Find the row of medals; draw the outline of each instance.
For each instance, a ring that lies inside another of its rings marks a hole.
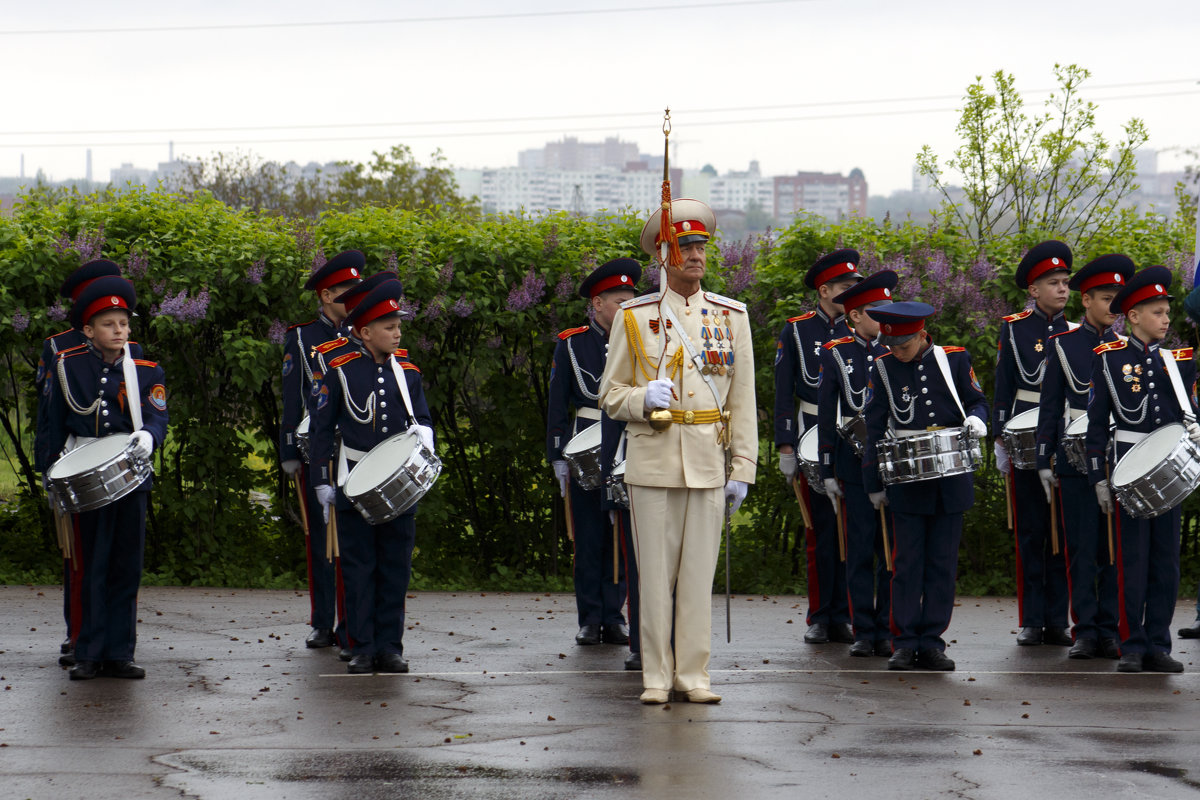
[[[704,343],[703,359],[705,363],[701,370],[704,375],[734,375],[734,362],[733,341],[729,311],[719,314],[715,308],[710,318],[709,309],[701,308],[702,321],[701,337]]]

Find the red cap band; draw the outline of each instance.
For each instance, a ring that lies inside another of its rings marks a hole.
[[[1113,285],[1124,286],[1125,282],[1123,277],[1120,273],[1110,272],[1102,272],[1085,279],[1080,285],[1080,292],[1086,292],[1096,287]]]
[[[916,333],[924,329],[924,319],[918,319],[910,322],[900,323],[887,323],[881,324],[881,330],[884,335],[891,336],[904,336]]]
[[[315,289],[318,293],[325,289],[360,278],[361,276],[357,268],[351,267],[339,270],[332,273],[317,284]]]
[[[842,262],[844,263],[835,264],[828,266],[815,276],[814,282],[817,288],[840,276],[848,274],[858,274],[855,263],[850,262]]]
[[[390,313],[399,312],[400,308],[399,302],[393,299],[388,299],[363,312],[354,323],[354,330],[360,330],[366,325],[378,318]]]
[[[114,309],[120,309],[129,310],[125,300],[121,297],[117,295],[107,295],[98,299],[85,308],[81,318],[84,324],[88,323],[92,317],[101,312]]]
[[[700,235],[708,238],[710,235],[703,223],[697,220],[685,220],[681,221],[673,222],[673,227],[676,238],[683,236]],[[661,237],[656,235],[655,242],[661,243]]]
[[[891,299],[891,291],[885,287],[881,287],[874,289],[860,292],[847,299],[842,303],[845,313],[874,302],[889,302]]]
[[[1168,293],[1166,287],[1161,284],[1151,284],[1135,291],[1125,298],[1121,308],[1121,313],[1125,314],[1136,305],[1142,302],[1160,297],[1167,297]]]
[[[1042,261],[1031,267],[1026,277],[1026,283],[1031,284],[1038,279],[1047,273],[1057,270],[1069,271],[1069,268],[1064,260],[1057,257],[1053,257]]]
[[[623,273],[615,275],[612,275],[599,281],[590,288],[590,297],[594,297],[608,290],[615,288],[627,288],[634,291],[634,285],[633,281],[629,275]]]

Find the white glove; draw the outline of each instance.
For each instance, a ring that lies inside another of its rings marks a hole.
[[[644,405],[647,410],[662,408],[669,408],[672,399],[673,385],[672,381],[656,379],[649,382],[645,392]]]
[[[608,510],[608,515],[611,526],[616,526],[617,522],[617,510]]]
[[[1110,489],[1107,481],[1103,480],[1094,485],[1098,503],[1102,512],[1109,514],[1113,512],[1115,507]]]
[[[838,481],[834,478],[827,478],[822,481],[828,498],[836,505],[837,499],[843,497],[843,492]]]
[[[729,480],[726,485],[724,492],[726,501],[730,506],[730,514],[736,513],[746,497],[748,490],[748,483],[737,480]]]
[[[1038,476],[1045,492],[1048,504],[1053,501],[1051,500],[1054,487],[1057,486],[1058,482],[1051,469],[1038,469]]]
[[[873,492],[868,494],[868,498],[875,509],[879,509],[882,505],[887,505],[886,491],[880,491],[878,492]]]
[[[153,451],[153,437],[148,431],[140,430],[131,435],[129,442],[132,454],[136,457],[142,459],[148,459]]]
[[[1011,463],[1004,445],[998,438],[995,442],[995,450],[997,469],[1003,474],[1009,473],[1011,469]]]
[[[424,447],[432,453],[436,453],[434,442],[434,432],[432,428],[428,426],[418,424],[415,427],[420,440]]]
[[[568,489],[569,475],[569,464],[564,460],[557,460],[552,463],[552,467],[560,488],[560,496],[566,497]]]
[[[797,473],[798,463],[795,453],[785,453],[781,452],[779,455],[779,467],[780,471],[789,483],[795,479]]]
[[[295,475],[300,469],[303,463],[298,459],[289,459],[281,462],[281,467],[284,473],[290,476]]]
[[[333,486],[327,485],[320,485],[315,487],[314,491],[318,501],[322,507],[324,522],[328,524],[331,505],[335,502],[336,496],[336,491]]]
[[[987,427],[983,420],[976,416],[972,415],[967,415],[965,422],[965,426],[972,435],[978,438],[984,438],[987,434]]]
[[[1200,424],[1194,421],[1188,423],[1186,429],[1188,437],[1194,442],[1200,442]]]

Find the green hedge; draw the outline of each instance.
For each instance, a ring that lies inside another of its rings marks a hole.
[[[421,505],[415,575],[418,588],[569,588],[571,551],[543,447],[548,374],[555,333],[582,320],[587,309],[573,289],[592,266],[618,256],[640,256],[635,245],[641,221],[625,216],[585,219],[568,216],[483,218],[371,208],[324,214],[313,224],[231,210],[215,200],[135,190],[127,193],[60,199],[26,198],[10,219],[0,219],[0,345],[4,355],[0,411],[10,424],[1,438],[23,487],[0,514],[0,579],[54,580],[59,567],[42,495],[19,453],[29,450],[33,373],[43,337],[64,328],[55,292],[63,277],[83,260],[101,255],[122,263],[140,295],[134,335],[166,371],[172,424],[167,445],[156,459],[156,484],[148,527],[147,574],[150,582],[252,586],[294,586],[305,573],[295,496],[277,470],[279,368],[284,324],[312,317],[313,301],[299,288],[315,263],[348,247],[365,251],[369,269],[396,268],[416,317],[405,326],[404,345],[421,368],[445,466],[442,479]],[[867,271],[887,266],[902,272],[900,296],[925,299],[941,309],[932,330],[940,342],[967,346],[986,390],[990,384],[999,316],[1024,305],[1010,278],[1024,243],[1004,242],[981,258],[952,229],[856,220],[832,225],[813,217],[758,241],[720,242],[712,250],[707,288],[746,300],[755,326],[760,435],[760,479],[735,522],[734,540],[735,587],[741,591],[800,591],[805,580],[797,509],[775,466],[772,426],[774,340],[783,322],[815,302],[803,285],[803,271],[818,255],[840,245],[859,248]],[[977,472],[978,502],[967,518],[960,572],[965,591],[1012,592],[1012,535],[1005,530],[1002,485],[991,468]],[[1078,254],[1079,263],[1101,252],[1126,251],[1140,264],[1166,263],[1184,273],[1193,234],[1188,224],[1126,214],[1095,253]],[[1198,499],[1184,505],[1188,554],[1195,552]],[[1179,333],[1194,339],[1193,329],[1180,322]]]

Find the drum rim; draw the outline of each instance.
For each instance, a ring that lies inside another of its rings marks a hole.
[[[410,428],[392,436],[377,444],[360,460],[350,470],[342,487],[343,492],[348,499],[360,498],[369,494],[384,483],[393,479],[402,472],[414,452],[418,451],[421,443],[415,429]],[[362,465],[367,463],[373,454],[380,452],[391,443],[400,443],[401,439],[403,443],[412,442],[412,447],[404,456],[396,467],[384,479],[365,489],[355,492],[351,492],[351,483],[356,473]]]
[[[569,453],[572,455],[583,452],[589,452],[595,447],[599,447],[602,442],[602,432],[599,424],[595,423],[573,435],[563,448],[564,457]],[[588,448],[580,447],[577,449],[572,449],[572,445],[577,441],[583,441],[585,436],[590,437],[595,437],[597,441],[593,444],[589,443]]]
[[[1038,417],[1040,410],[1038,406],[1021,412],[1012,416],[1004,426],[1004,431],[1007,432],[1011,430],[1015,433],[1030,431],[1036,431]],[[1033,427],[1012,427],[1020,418],[1028,416],[1033,420]]]
[[[1164,425],[1148,433],[1144,438],[1133,444],[1129,450],[1119,459],[1113,468],[1110,483],[1114,490],[1118,487],[1125,488],[1130,486],[1131,482],[1127,480],[1118,480],[1123,463],[1130,463],[1132,469],[1132,462],[1128,462],[1130,456],[1137,451],[1150,448],[1146,442],[1164,440],[1171,441],[1165,433],[1172,429],[1177,429],[1178,435],[1173,444],[1154,465],[1161,464],[1164,458],[1174,451],[1175,447],[1181,444],[1186,437],[1186,427],[1181,423],[1173,422]],[[1134,481],[1143,477],[1148,473],[1144,472],[1134,477]]]
[[[125,437],[122,446],[102,460],[92,463],[86,471],[90,472],[99,469],[120,457],[126,451],[131,434],[120,432],[98,438],[79,446],[64,454],[54,462],[46,472],[47,480],[66,480],[84,474],[79,471],[62,474],[55,474],[56,469],[69,459],[73,457],[77,460],[92,450],[100,451],[100,445],[108,447],[115,443],[109,441],[121,437]]]

